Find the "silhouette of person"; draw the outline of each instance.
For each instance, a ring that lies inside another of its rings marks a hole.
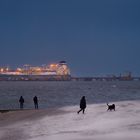
[[[84,114],[86,106],[86,101],[85,96],[83,96],[80,101],[80,109],[77,113],[79,114],[82,110],[83,111],[83,115]]]
[[[20,105],[20,109],[23,109],[24,102],[24,98],[21,96],[19,100]]]
[[[38,109],[38,100],[37,96],[34,96],[33,100],[34,102],[35,109]]]

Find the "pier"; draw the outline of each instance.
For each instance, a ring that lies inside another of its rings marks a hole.
[[[133,77],[127,78],[129,77],[72,77],[71,80],[74,81],[140,81],[140,77]]]

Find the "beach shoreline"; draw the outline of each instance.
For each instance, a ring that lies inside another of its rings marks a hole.
[[[109,139],[120,140],[139,140],[140,134],[139,135],[140,125],[139,121],[140,113],[140,105],[139,101],[126,101],[124,102],[115,102],[116,106],[116,111],[107,111],[107,107],[106,104],[92,104],[88,105],[85,114],[77,114],[78,106],[70,106],[59,108],[47,109],[33,110],[22,110],[24,111],[16,110],[10,111],[6,113],[0,113],[0,140],[16,140],[20,139],[29,140],[40,140],[44,139],[51,140],[85,140],[83,139],[90,140],[105,140]]]

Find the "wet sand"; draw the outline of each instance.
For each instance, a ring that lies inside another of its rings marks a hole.
[[[58,109],[52,108],[54,109],[32,110],[0,110],[0,140],[19,140],[20,137],[20,140],[26,140],[26,137],[28,137],[28,135],[26,135],[25,130],[27,130],[27,132],[30,125],[38,123],[39,120],[46,117],[55,115],[56,116],[60,114],[64,114],[68,112]],[[26,127],[27,125],[27,129]]]
[[[61,110],[61,109],[54,108],[52,109],[40,109],[36,110],[32,109],[34,110],[29,109],[21,110],[18,109],[14,110],[0,110],[0,127],[3,126],[11,125],[19,122],[26,121],[36,121],[44,117],[49,116],[57,115],[62,114],[68,113],[68,111]]]

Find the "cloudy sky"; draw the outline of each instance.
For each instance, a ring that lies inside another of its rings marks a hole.
[[[132,71],[136,75],[140,75],[140,4],[140,0],[1,0],[0,3],[0,66],[7,65],[13,67],[24,64],[39,65],[66,60],[71,69],[72,75],[87,76],[114,74],[118,74],[127,71]]]

